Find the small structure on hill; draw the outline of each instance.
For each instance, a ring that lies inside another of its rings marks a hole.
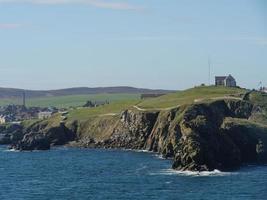
[[[105,100],[107,101],[96,101],[94,102],[90,100],[89,101],[88,100],[84,106],[83,104],[83,107],[92,108],[101,106],[109,104],[109,101]]]
[[[261,86],[260,91],[263,92],[267,93],[267,87],[262,87]]]
[[[38,119],[46,119],[52,116],[53,112],[47,112],[49,111],[45,112],[39,112],[38,115]]]
[[[166,94],[162,93],[160,94],[141,94],[141,99],[143,99],[156,98],[164,95]]]
[[[218,86],[232,87],[236,87],[237,85],[235,78],[231,75],[227,75],[229,76],[216,76],[215,79],[215,85]]]
[[[6,117],[1,115],[0,118],[0,124],[5,124],[6,122]]]

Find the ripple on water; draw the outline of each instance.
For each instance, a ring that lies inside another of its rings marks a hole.
[[[227,172],[222,172],[218,170],[210,171],[195,172],[193,171],[179,171],[171,169],[165,169],[155,173],[150,173],[150,175],[173,175],[184,176],[199,177],[216,176],[228,176],[236,174],[237,173]]]

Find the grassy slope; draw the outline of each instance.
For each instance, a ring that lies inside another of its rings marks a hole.
[[[53,106],[60,108],[65,108],[70,107],[81,106],[85,104],[88,100],[95,101],[105,101],[107,100],[111,102],[117,101],[128,100],[136,100],[140,99],[140,94],[97,94],[93,95],[79,95],[63,96],[55,97],[35,98],[27,99],[27,106],[31,107],[34,106],[46,107]],[[4,105],[13,104],[21,104],[21,100],[17,99],[0,99],[0,106]]]
[[[120,101],[114,102],[109,105],[102,106],[95,108],[83,108],[71,110],[68,117],[68,120],[86,120],[91,117],[101,116],[103,117],[108,114],[118,114],[122,111],[129,108],[133,109],[133,105],[137,105],[141,108],[143,108],[155,110],[165,108],[174,107],[178,105],[188,104],[192,103],[196,99],[208,99],[216,97],[234,96],[238,97],[246,92],[246,90],[236,88],[214,87],[199,87],[175,93],[166,95],[158,98],[149,99],[142,101],[138,100],[134,100]]]
[[[70,111],[68,116],[68,120],[87,120],[87,119],[92,117],[103,116],[111,114],[119,114],[124,110],[131,107],[139,102],[139,100],[130,100],[126,101],[120,101],[114,102],[108,105],[101,106],[96,108],[78,108]]]
[[[245,93],[246,91],[247,90],[237,88],[215,87],[196,87],[198,88],[194,88],[187,90],[162,96],[157,98],[152,99],[148,99],[144,101],[137,105],[141,108],[150,109],[162,108],[173,107],[180,105],[193,103],[196,100],[204,100],[208,99],[224,97],[229,96],[233,96],[240,97],[240,95]]]
[[[214,98],[223,98],[231,96],[238,97],[242,94],[246,93],[246,90],[235,88],[213,87],[199,87],[163,96],[158,98],[145,100],[143,101],[132,99],[134,100],[129,100],[115,101],[107,105],[102,106],[95,108],[82,108],[70,109],[69,113],[67,116],[66,124],[72,124],[73,121],[78,120],[79,124],[79,132],[81,137],[88,136],[101,139],[108,137],[105,133],[110,133],[109,129],[112,129],[112,126],[114,126],[118,119],[120,113],[127,109],[133,109],[134,104],[140,107],[156,110],[159,108],[167,108],[179,105],[184,105],[181,109],[188,104],[193,103],[195,99],[199,99],[208,100]],[[42,123],[47,123],[51,126],[55,126],[60,123],[62,119],[59,114],[58,114],[47,120]],[[266,99],[257,93],[255,93],[255,98],[253,95],[253,102],[258,104],[265,105],[267,101],[267,96]],[[267,116],[259,116],[265,118],[259,122],[261,123],[267,119]],[[247,121],[240,121],[240,123],[247,123]],[[29,121],[28,124],[34,123],[34,121]],[[177,116],[177,120],[179,120],[180,116]],[[254,123],[252,121],[248,123]]]

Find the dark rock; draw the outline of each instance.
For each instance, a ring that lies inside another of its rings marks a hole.
[[[7,124],[5,125],[1,125],[0,128],[0,144],[4,145],[11,144],[18,141],[23,138],[23,127],[21,125],[17,124]]]
[[[33,150],[46,150],[50,149],[51,146],[58,145],[63,145],[75,140],[76,136],[72,131],[67,128],[66,128],[64,124],[60,124],[57,126],[53,127],[49,127],[41,125],[35,125],[35,126],[28,129],[28,133],[25,134],[21,140],[12,144],[11,147],[18,150],[26,150],[24,151]]]

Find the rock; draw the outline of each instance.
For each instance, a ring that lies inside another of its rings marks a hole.
[[[42,150],[49,150],[50,148],[50,143],[48,139],[48,138],[43,135],[37,134],[31,133],[33,134],[26,134],[22,140],[17,143],[13,145],[11,145],[11,148],[14,149],[22,151]]]
[[[21,125],[17,124],[8,124],[4,125],[1,125],[0,128],[0,144],[2,145],[6,145],[11,144],[18,141],[23,138],[23,127]]]
[[[17,150],[23,150],[27,151],[32,150],[46,150],[50,149],[51,146],[59,145],[63,145],[75,140],[76,136],[72,131],[65,127],[65,125],[60,123],[58,126],[51,127],[45,126],[40,126],[39,124],[27,129],[28,132],[24,135],[22,139],[12,144],[11,147]]]

